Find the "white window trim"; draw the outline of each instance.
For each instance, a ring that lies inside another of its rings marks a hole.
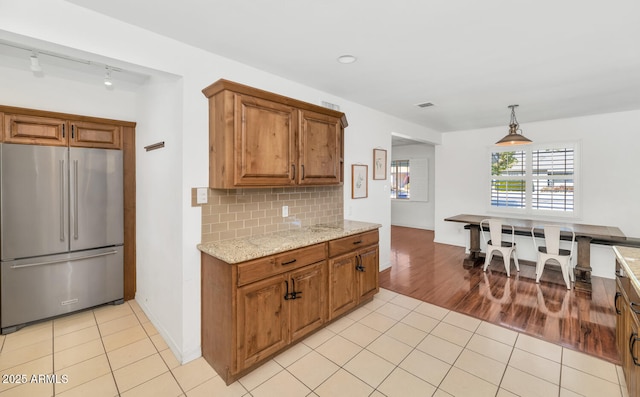
[[[535,219],[555,219],[578,220],[582,218],[582,190],[581,167],[581,141],[560,141],[562,142],[536,143],[524,146],[499,147],[493,146],[488,147],[486,159],[488,159],[487,173],[488,177],[484,187],[486,187],[485,194],[486,205],[489,213],[504,215],[524,217]],[[574,172],[573,176],[574,184],[574,210],[570,212],[547,210],[537,210],[532,208],[532,188],[534,178],[532,168],[533,151],[554,148],[574,148]],[[491,205],[491,181],[493,178],[491,174],[491,154],[501,152],[512,152],[515,151],[525,151],[526,160],[525,171],[525,176],[505,176],[500,178],[505,179],[520,180],[524,179],[527,187],[525,194],[525,208],[496,207]]]

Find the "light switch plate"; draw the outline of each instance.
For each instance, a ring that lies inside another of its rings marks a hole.
[[[197,188],[196,203],[199,204],[206,204],[208,200],[208,189],[206,188]]]
[[[288,217],[288,206],[284,205],[286,206],[282,206],[282,217],[285,218],[283,217]]]

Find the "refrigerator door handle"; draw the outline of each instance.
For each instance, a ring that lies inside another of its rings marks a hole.
[[[64,186],[64,170],[65,164],[64,166],[65,160],[59,160],[60,166],[60,241],[65,241],[65,232],[64,221],[65,217],[64,210],[65,195]]]
[[[47,265],[74,261],[87,259],[99,257],[116,254],[119,251],[114,250],[112,251],[104,252],[102,253],[73,258],[65,258],[58,260],[49,261],[33,263],[26,264],[20,265],[14,265],[10,266],[11,269],[15,269],[31,267]]]
[[[79,237],[78,232],[78,175],[78,160],[74,160],[74,240],[78,240]]]

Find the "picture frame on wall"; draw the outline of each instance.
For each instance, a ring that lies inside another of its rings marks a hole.
[[[383,149],[373,149],[373,180],[387,180],[387,151]]]
[[[352,164],[352,184],[351,182],[352,197],[353,199],[366,198],[368,197],[368,166],[359,164]]]

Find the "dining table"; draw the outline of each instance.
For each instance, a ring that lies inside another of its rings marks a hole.
[[[462,263],[466,267],[472,267],[481,264],[480,234],[481,234],[480,224],[484,219],[502,219],[504,230],[511,230],[512,225],[516,235],[532,236],[532,229],[541,228],[545,225],[554,225],[567,228],[561,232],[561,240],[571,240],[572,236],[567,227],[573,229],[577,246],[577,262],[574,269],[575,279],[575,289],[591,293],[591,274],[592,270],[591,263],[590,244],[614,245],[619,244],[624,245],[627,239],[625,235],[617,226],[593,225],[577,223],[540,220],[469,214],[459,214],[445,219],[445,221],[463,223],[470,233],[469,254]],[[543,235],[534,233],[536,237],[543,237]]]

